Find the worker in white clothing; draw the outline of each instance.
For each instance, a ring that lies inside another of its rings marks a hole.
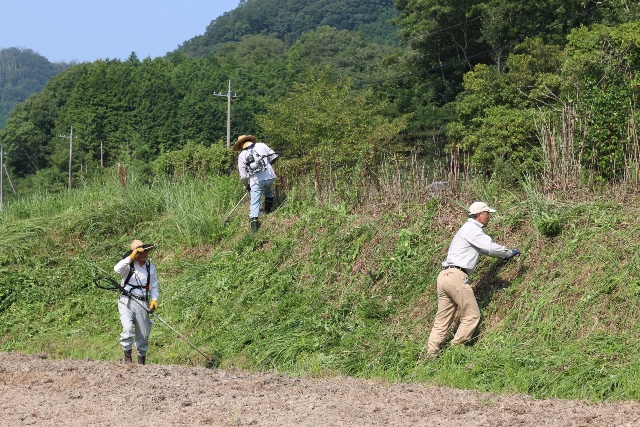
[[[447,258],[442,264],[443,270],[438,274],[437,283],[438,307],[433,327],[428,340],[428,358],[438,357],[448,330],[453,322],[457,310],[459,310],[460,324],[450,344],[463,344],[471,339],[480,320],[480,310],[469,279],[475,268],[480,254],[510,260],[521,253],[518,249],[510,250],[494,242],[482,229],[488,225],[490,214],[496,211],[483,202],[474,202],[469,208],[469,217],[467,221],[455,235],[449,248]]]
[[[272,149],[262,142],[257,142],[256,136],[248,135],[241,135],[233,146],[233,151],[239,151],[238,160],[238,167],[240,178],[246,190],[250,192],[251,197],[250,214],[249,212],[251,230],[256,231],[260,228],[259,218],[260,206],[264,194],[264,209],[265,213],[271,212],[273,205],[273,182],[277,177],[272,166],[279,157]]]
[[[133,240],[130,245],[130,249],[114,267],[115,272],[122,276],[121,288],[122,292],[118,301],[118,305],[122,330],[120,340],[124,353],[124,363],[132,363],[132,348],[135,341],[139,364],[145,364],[148,347],[148,342],[152,324],[148,314],[158,308],[158,299],[159,295],[157,271],[155,265],[148,260],[149,252],[156,246],[152,244],[145,244],[139,240]]]

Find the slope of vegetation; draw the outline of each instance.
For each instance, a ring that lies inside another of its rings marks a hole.
[[[394,381],[417,381],[485,390],[529,393],[534,396],[600,399],[638,399],[640,395],[639,366],[636,355],[640,324],[634,314],[640,287],[633,274],[640,262],[634,242],[639,225],[635,194],[616,187],[577,193],[541,193],[531,181],[511,190],[496,180],[470,180],[460,183],[459,191],[446,187],[435,188],[399,169],[391,169],[363,202],[346,202],[361,187],[346,184],[340,193],[301,180],[282,198],[276,212],[263,219],[263,228],[256,234],[249,232],[245,205],[224,226],[223,221],[242,194],[235,178],[222,176],[205,180],[156,180],[150,186],[131,176],[124,190],[111,170],[102,179],[68,195],[31,197],[12,204],[2,213],[0,239],[0,348],[4,351],[43,352],[50,356],[114,360],[121,357],[116,295],[93,287],[93,277],[114,274],[111,269],[133,238],[159,243],[151,258],[158,265],[161,281],[160,316],[206,353],[216,356],[219,366],[316,375],[341,374]],[[426,362],[422,357],[436,308],[435,279],[453,233],[465,220],[465,206],[478,198],[498,207],[488,230],[497,242],[522,249],[523,255],[513,263],[482,258],[474,279],[483,317],[475,345],[446,349],[440,359]],[[156,321],[149,354],[150,363],[203,364],[205,360],[171,331]]]

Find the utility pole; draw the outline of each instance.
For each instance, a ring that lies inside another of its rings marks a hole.
[[[230,144],[231,124],[231,99],[237,97],[237,95],[231,93],[231,80],[229,80],[228,85],[228,91],[226,95],[221,92],[219,93],[214,92],[213,96],[226,96],[228,101],[227,122],[227,146],[228,150],[231,146]]]
[[[7,169],[6,164],[3,163],[4,170],[7,177],[9,181],[11,187],[14,194],[15,195],[17,195],[17,193],[13,184],[10,176]],[[1,174],[1,170],[0,172]]]
[[[69,138],[69,161],[68,182],[68,189],[69,193],[71,191],[72,179],[72,162],[73,140],[74,137],[73,132],[73,127],[71,126],[70,136],[64,135],[60,135],[61,138]]]

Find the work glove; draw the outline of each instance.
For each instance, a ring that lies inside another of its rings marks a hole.
[[[521,254],[521,252],[516,248],[515,248],[511,250],[511,256],[505,258],[505,260],[510,260],[517,256]]]
[[[129,257],[132,261],[136,259],[140,253],[144,252],[144,250],[142,247],[138,247],[138,248],[132,250],[131,255],[130,253]]]
[[[157,299],[156,301],[155,299],[151,301],[149,305],[149,310],[150,312],[154,312],[158,307]]]

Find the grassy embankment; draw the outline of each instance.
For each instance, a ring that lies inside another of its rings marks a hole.
[[[319,203],[305,183],[292,190],[277,211],[265,218],[258,234],[249,233],[245,204],[225,227],[221,222],[242,194],[234,176],[203,183],[157,183],[150,189],[133,182],[124,192],[113,179],[65,194],[22,199],[5,207],[0,216],[0,350],[44,353],[51,357],[116,360],[121,357],[116,295],[93,287],[93,276],[114,275],[112,267],[133,238],[160,244],[151,257],[158,267],[161,281],[160,316],[202,350],[217,357],[221,366],[316,375],[346,375],[408,382],[418,381],[471,389],[527,393],[537,397],[601,399],[640,399],[639,320],[636,307],[640,293],[639,268],[637,197],[613,191],[546,198],[530,183],[521,190],[506,190],[495,182],[465,182],[456,197],[451,190],[433,194],[425,185],[401,179],[402,188],[390,182],[382,186],[382,197],[363,203],[338,202],[325,192]],[[437,361],[420,359],[436,310],[435,280],[452,235],[465,220],[464,206],[480,198],[498,209],[487,230],[498,243],[521,249],[524,255],[509,263],[484,257],[473,279],[484,315],[475,345],[447,349]],[[149,363],[203,364],[203,358],[158,321],[152,333]],[[342,196],[354,190],[341,189]]]

